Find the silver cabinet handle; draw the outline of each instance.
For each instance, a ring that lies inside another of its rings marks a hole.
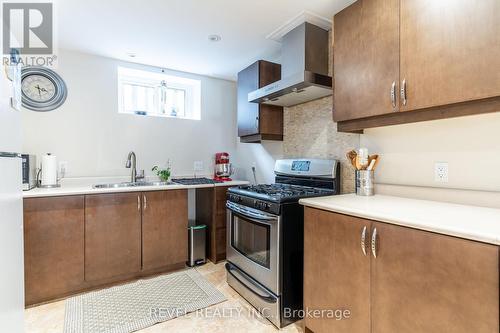
[[[255,120],[255,128],[258,129],[259,127],[259,117],[256,117]]]
[[[377,229],[375,228],[372,235],[371,244],[371,250],[374,258],[377,258]]]
[[[401,99],[403,105],[406,105],[407,103],[406,83],[406,79],[403,79],[400,91]]]
[[[365,225],[364,227],[361,234],[361,246],[362,252],[364,255],[365,256],[367,255],[366,248],[366,234],[367,228]]]
[[[394,80],[391,86],[391,90],[390,95],[392,106],[394,108],[396,108],[396,83]]]
[[[141,205],[140,199],[140,195],[138,195],[137,198],[137,207],[138,211],[140,211]]]
[[[144,207],[144,211],[147,207],[147,198],[145,194],[143,195]]]

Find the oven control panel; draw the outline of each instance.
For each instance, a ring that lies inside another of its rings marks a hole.
[[[243,205],[252,208],[260,210],[266,212],[279,215],[280,213],[280,204],[276,203],[269,202],[236,194],[229,193],[227,197],[228,201]]]

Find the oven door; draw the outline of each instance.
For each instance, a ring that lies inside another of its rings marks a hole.
[[[280,295],[281,290],[279,282],[280,278],[279,258],[280,252],[280,217],[276,215],[271,214],[228,201],[226,204],[227,210],[227,260],[238,267],[247,274],[252,277],[275,294]]]

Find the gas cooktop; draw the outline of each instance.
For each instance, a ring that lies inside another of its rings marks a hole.
[[[172,179],[173,182],[178,184],[185,185],[196,185],[209,184],[222,183],[222,181],[202,177],[200,178],[182,178]]]
[[[235,194],[242,195],[258,199],[276,202],[280,203],[285,202],[297,201],[302,198],[318,196],[332,195],[335,194],[334,190],[304,186],[277,183],[275,184],[245,185],[232,188],[229,189],[229,192]]]

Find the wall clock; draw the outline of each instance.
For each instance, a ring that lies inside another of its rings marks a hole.
[[[58,74],[52,70],[44,67],[29,66],[22,69],[21,78],[22,104],[25,108],[35,111],[44,112],[53,110],[61,106],[65,101],[67,94],[66,84]]]

